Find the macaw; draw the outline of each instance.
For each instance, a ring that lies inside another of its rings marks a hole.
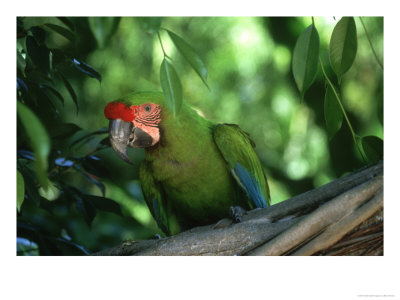
[[[131,163],[127,154],[127,147],[136,148],[145,148],[146,156],[141,164],[139,174],[143,195],[152,215],[160,228],[168,236],[196,226],[210,224],[227,217],[230,210],[237,222],[244,211],[256,208],[264,208],[270,205],[270,194],[267,180],[261,164],[254,150],[255,145],[248,134],[237,125],[231,124],[218,124],[203,117],[185,101],[175,118],[167,106],[162,93],[158,92],[137,92],[107,104],[104,110],[105,117],[109,120],[109,137],[112,148],[124,161]]]

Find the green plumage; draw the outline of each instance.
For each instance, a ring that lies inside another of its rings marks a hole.
[[[254,145],[249,136],[236,125],[217,124],[202,117],[188,105],[184,103],[177,117],[173,118],[166,105],[161,93],[151,92],[133,93],[119,100],[131,105],[139,105],[149,102],[160,105],[162,110],[160,129],[160,142],[152,147],[146,148],[146,156],[140,168],[140,178],[145,199],[153,216],[162,230],[167,234],[174,234],[178,232],[195,226],[213,223],[228,216],[230,206],[240,206],[246,209],[251,209],[257,207],[266,207],[270,201],[268,184],[259,160],[253,149]]]

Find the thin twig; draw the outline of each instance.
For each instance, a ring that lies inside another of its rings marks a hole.
[[[377,62],[383,71],[383,65],[378,56],[374,48],[365,25],[362,19],[362,17],[359,17],[360,20],[363,27],[368,41],[372,50],[374,55]]]
[[[353,128],[345,110],[338,95],[334,86],[327,75],[323,66],[321,58],[319,56],[319,60],[322,71],[324,76],[326,80],[330,86],[337,100],[340,107],[345,118],[349,128],[352,135],[353,140],[364,162],[366,162],[368,161],[365,157],[363,153],[359,147],[359,145],[357,142],[357,136]]]

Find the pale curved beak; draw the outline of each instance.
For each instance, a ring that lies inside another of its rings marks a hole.
[[[128,163],[132,164],[127,154],[127,147],[129,146],[133,148],[144,148],[152,146],[153,142],[153,138],[143,130],[134,126],[132,122],[128,122],[118,119],[117,120],[111,119],[109,125],[109,135],[110,143],[113,149],[119,157]]]
[[[129,143],[130,137],[134,128],[132,123],[123,121],[124,120],[110,120],[109,127],[109,135],[110,143],[113,149],[119,157],[128,163],[132,164],[127,154],[127,147]]]

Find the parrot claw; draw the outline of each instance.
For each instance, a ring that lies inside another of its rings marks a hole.
[[[242,221],[242,217],[245,213],[246,215],[246,210],[240,206],[236,206],[234,207],[230,207],[229,214],[231,218],[232,218],[235,223],[240,223]]]

